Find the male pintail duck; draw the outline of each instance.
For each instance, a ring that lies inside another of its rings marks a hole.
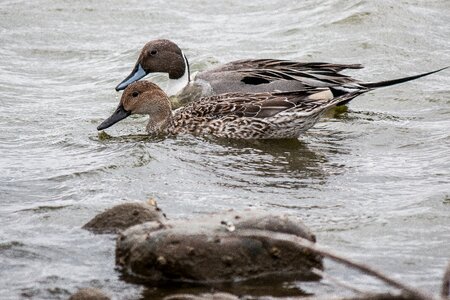
[[[306,87],[301,90],[285,92],[243,93],[228,93],[202,98],[172,112],[170,100],[164,92],[155,84],[148,81],[139,81],[129,85],[125,90],[121,98],[119,106],[113,114],[98,126],[98,131],[109,127],[132,114],[148,114],[150,118],[146,130],[151,134],[163,134],[174,135],[184,133],[188,133],[196,135],[210,135],[221,138],[244,139],[298,138],[300,134],[313,126],[327,109],[333,106],[350,101],[355,97],[370,90],[370,88],[361,88],[350,91],[344,91],[326,87]]]
[[[328,87],[348,89],[365,89],[392,85],[425,76],[438,71],[398,79],[371,83],[366,83],[340,73],[344,69],[359,69],[363,66],[359,64],[337,64],[317,62],[305,63],[285,60],[269,59],[253,59],[233,61],[218,67],[198,73],[191,82],[189,64],[187,58],[176,44],[169,40],[160,39],[148,42],[142,49],[134,69],[116,88],[117,91],[125,89],[128,85],[142,78],[151,73],[168,73],[170,85],[168,92],[169,96],[175,94],[181,103],[186,103],[194,99],[198,99],[202,96],[208,96],[234,92],[247,93],[258,93],[278,91],[295,91],[313,87]]]

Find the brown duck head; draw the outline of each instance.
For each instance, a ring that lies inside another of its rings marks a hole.
[[[131,73],[116,87],[116,91],[122,90],[132,83],[142,78],[151,73],[167,73],[170,79],[180,79],[185,73],[189,71],[188,63],[186,58],[183,54],[181,50],[176,44],[169,40],[160,39],[148,42],[143,48],[135,65]]]
[[[171,118],[171,108],[170,101],[165,93],[155,84],[148,81],[139,81],[129,85],[123,92],[119,105],[113,114],[98,126],[96,130],[103,130],[109,127],[133,114],[146,114],[150,116],[150,120],[147,129],[149,132],[154,131],[160,131],[163,127],[167,125]]]

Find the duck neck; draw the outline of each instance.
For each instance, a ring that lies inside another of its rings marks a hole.
[[[158,111],[158,112],[151,115],[148,123],[146,127],[146,131],[151,134],[158,134],[166,132],[166,129],[173,123],[173,119],[172,112],[170,107],[170,105],[168,109],[162,109]]]
[[[167,87],[167,91],[166,91],[169,96],[173,96],[176,95],[188,85],[190,81],[190,68],[189,63],[186,57],[182,51],[182,54],[185,66],[184,71],[185,69],[184,74],[180,77],[176,79],[169,79],[168,85]]]
[[[165,133],[168,127],[172,124],[173,120],[171,111],[166,112],[153,115],[151,115],[146,128],[147,132],[151,134],[156,134]]]
[[[149,121],[146,127],[146,131],[151,134],[156,134],[165,133],[167,128],[172,124],[172,117],[171,112],[169,116],[164,117],[160,116],[156,117],[155,116],[151,116]]]

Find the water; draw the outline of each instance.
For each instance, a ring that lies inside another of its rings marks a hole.
[[[113,89],[130,71],[143,44],[152,39],[169,37],[182,47],[195,71],[235,59],[257,57],[364,64],[367,68],[350,73],[364,80],[383,80],[433,70],[450,64],[450,2],[446,0],[424,1],[259,1],[252,4],[239,1],[208,2],[204,1],[13,1],[3,0],[0,4],[0,200],[0,294],[2,298],[64,299],[80,287],[99,287],[120,299],[132,299],[153,293],[138,285],[127,283],[114,268],[114,236],[94,236],[80,228],[98,212],[128,200],[144,200],[153,196],[168,216],[192,216],[205,212],[252,207],[273,212],[284,212],[299,216],[317,235],[319,243],[355,259],[368,263],[404,281],[436,293],[450,254],[450,87],[449,70],[409,83],[372,92],[353,100],[347,113],[326,118],[297,141],[262,143],[220,142],[189,136],[156,140],[132,135],[144,133],[146,117],[129,118],[107,131],[113,138],[101,140],[95,127],[115,109],[120,95]],[[383,291],[383,284],[328,262],[329,273],[364,289]],[[289,283],[310,292],[333,290],[327,282],[320,284]],[[155,79],[164,84],[165,78],[157,75]]]

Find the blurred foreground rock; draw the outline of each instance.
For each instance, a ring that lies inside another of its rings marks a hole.
[[[207,293],[199,295],[183,294],[177,294],[169,296],[163,298],[163,300],[238,300],[241,298],[239,297],[231,294],[225,293]]]
[[[144,203],[127,203],[116,206],[101,213],[82,227],[97,233],[120,233],[116,245],[116,264],[120,266],[124,272],[124,279],[144,283],[150,288],[157,286],[161,297],[167,300],[181,299],[202,300],[265,299],[281,299],[272,292],[264,293],[264,288],[272,288],[287,281],[300,280],[320,280],[317,269],[323,270],[322,257],[305,248],[301,244],[293,235],[315,242],[315,236],[299,219],[285,215],[276,215],[250,210],[238,212],[232,210],[219,214],[210,214],[191,219],[168,220],[152,199]],[[283,289],[289,299],[321,300],[325,299],[346,300],[406,300],[431,298],[427,294],[397,282],[396,287],[402,290],[403,294],[382,293],[378,294],[366,293],[351,297],[343,297],[335,295],[313,296],[308,297],[300,290],[289,296],[290,291]],[[98,289],[87,288],[80,290],[69,298],[73,300],[94,299],[104,300],[111,299]],[[212,287],[221,285],[230,287],[230,282],[234,287],[232,293],[236,292],[236,286],[256,286],[259,292],[255,294],[242,291],[238,296],[222,292],[210,292]],[[180,290],[173,295],[174,287],[181,283],[190,286],[201,286],[210,287],[208,292],[191,294],[192,290],[184,293]],[[353,263],[349,265],[375,275],[369,268]],[[155,290],[151,288],[143,295],[144,299],[152,299]],[[161,288],[169,291],[164,298]],[[375,277],[383,278],[380,274]]]
[[[81,289],[74,294],[68,299],[70,300],[110,300],[110,298],[100,290],[95,288],[83,288],[85,289]]]
[[[257,278],[268,277],[272,280],[282,280],[286,278],[301,280],[316,280],[320,278],[311,272],[311,268],[323,269],[322,257],[292,243],[273,240],[269,238],[251,238],[238,235],[240,230],[251,229],[257,229],[266,231],[293,234],[315,242],[315,237],[311,232],[299,219],[282,215],[275,215],[248,210],[243,212],[230,211],[222,214],[205,215],[191,220],[175,220],[163,222],[149,222],[132,227],[120,234],[117,241],[116,250],[116,263],[124,269],[128,274],[152,284],[156,284],[165,281],[210,282],[225,282]]]
[[[206,293],[198,295],[188,294],[176,294],[164,297],[163,300],[238,300],[242,299],[249,300],[277,300],[281,299],[314,300],[419,300],[413,296],[401,295],[397,295],[386,293],[378,293],[380,294],[370,293],[358,296],[350,297],[343,297],[332,295],[327,295],[320,297],[306,297],[302,296],[296,297],[283,298],[267,296],[259,297],[249,296],[238,296],[226,293]]]
[[[160,209],[157,206],[155,201],[150,200],[146,202],[132,202],[118,205],[103,212],[94,217],[94,218],[82,227],[85,229],[97,233],[103,234],[106,233],[117,233],[130,227],[139,224],[151,221],[161,221],[164,219],[164,215]]]

